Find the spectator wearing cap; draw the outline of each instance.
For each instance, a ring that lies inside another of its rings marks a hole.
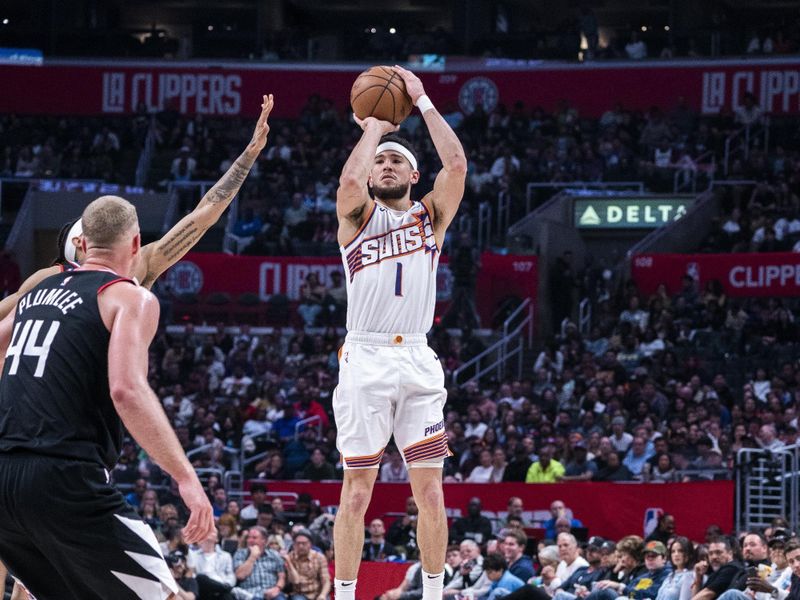
[[[670,571],[667,565],[667,548],[661,541],[650,541],[644,545],[644,558],[645,570],[624,587],[624,595],[635,600],[653,599],[657,597],[660,588]]]
[[[598,470],[597,466],[593,460],[588,460],[588,450],[584,441],[579,441],[574,445],[572,459],[565,467],[565,473],[561,481],[590,481],[594,477]]]
[[[491,553],[484,559],[484,569],[486,576],[491,583],[487,594],[482,597],[488,600],[495,600],[517,590],[525,585],[524,581],[510,572],[506,559],[500,553]]]
[[[264,598],[266,600],[286,600],[283,591],[286,581],[284,561],[279,553],[267,548],[268,532],[259,526],[250,527],[246,540],[247,547],[239,549],[233,557],[233,563],[238,584],[232,591],[235,600],[251,600]]]
[[[670,539],[674,537],[675,533],[675,521],[674,516],[668,513],[663,513],[658,519],[656,528],[646,539],[647,542],[652,541],[660,541],[662,544],[667,545]]]
[[[553,458],[554,450],[552,446],[548,444],[541,449],[539,453],[539,460],[533,463],[528,470],[525,480],[526,483],[555,483],[559,481],[564,474],[565,470],[563,465]]]
[[[482,504],[480,498],[474,497],[470,499],[467,508],[467,515],[456,519],[450,530],[450,540],[455,543],[459,543],[466,539],[473,539],[477,544],[482,544],[489,540],[492,534],[492,525],[490,520],[481,514]]]
[[[758,584],[754,587],[748,583],[748,587],[757,592],[769,593],[771,597],[776,597],[780,600],[785,600],[789,593],[791,584],[792,572],[786,557],[785,549],[789,538],[784,530],[777,530],[781,532],[775,535],[768,541],[769,555],[772,565],[772,571],[764,582],[773,589],[758,589]]]
[[[294,532],[292,550],[282,553],[289,582],[292,586],[290,600],[326,600],[331,588],[330,577],[327,560],[323,554],[312,549],[312,535],[305,527]]]
[[[708,545],[708,560],[698,560],[694,568],[694,577],[692,585],[692,600],[714,600],[723,593],[732,588],[735,580],[745,573],[744,566],[739,562],[735,560],[730,540],[723,536],[711,540]]]
[[[509,572],[520,579],[525,582],[534,576],[534,569],[532,561],[530,557],[524,554],[528,539],[525,533],[520,530],[510,530],[505,533],[504,538],[503,553],[508,564],[508,568]]]
[[[686,537],[678,536],[668,545],[669,562],[671,566],[671,570],[658,592],[657,600],[691,600],[691,586],[693,579],[693,574],[692,570],[694,558],[694,552],[692,544]]]
[[[232,557],[229,553],[224,551],[217,543],[217,535],[215,530],[207,539],[200,542],[198,549],[190,550],[187,560],[187,566],[194,572],[201,599],[224,600],[231,597],[227,594],[236,583],[236,577],[233,570]]]
[[[169,553],[165,558],[170,571],[178,586],[178,591],[176,595],[176,600],[198,600],[199,594],[199,590],[197,582],[191,575],[187,567],[185,554],[182,551],[176,550]]]
[[[611,576],[596,583],[595,589],[587,598],[598,592],[608,590],[618,591],[642,573],[645,567],[641,563],[644,542],[640,536],[626,536],[617,543],[615,551],[616,562],[612,569]],[[596,596],[591,600],[595,600]]]
[[[562,500],[556,500],[551,503],[550,508],[551,518],[543,522],[542,526],[545,531],[545,539],[556,539],[558,533],[556,530],[556,523],[558,519],[563,518],[568,519],[570,528],[575,527],[583,527],[583,523],[578,519],[570,516],[564,503]]]
[[[254,524],[258,516],[260,508],[266,504],[266,495],[267,489],[265,485],[261,483],[253,483],[250,488],[251,504],[243,508],[240,513],[240,519],[244,525],[249,525]]]
[[[571,577],[564,581],[554,597],[555,600],[571,600],[588,595],[593,583],[607,577],[611,571],[602,566],[602,545],[606,541],[599,537],[595,536],[590,539],[585,548],[584,554],[589,566],[576,570]]]

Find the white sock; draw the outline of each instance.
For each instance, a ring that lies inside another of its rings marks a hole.
[[[422,600],[441,600],[443,596],[444,575],[444,571],[437,574],[433,574],[427,573],[423,568],[422,573],[422,579],[423,591]]]
[[[337,578],[334,578],[334,582],[335,596],[337,600],[355,600],[355,596],[356,580],[341,580]]]

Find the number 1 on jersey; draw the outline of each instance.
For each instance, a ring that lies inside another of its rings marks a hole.
[[[403,297],[402,290],[402,267],[404,266],[399,261],[396,265],[395,295]]]

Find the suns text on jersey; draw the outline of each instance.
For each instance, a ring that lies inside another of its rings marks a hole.
[[[361,265],[366,266],[378,263],[385,259],[406,255],[426,248],[426,240],[433,240],[433,232],[427,219],[387,232],[379,236],[363,240],[361,244]]]

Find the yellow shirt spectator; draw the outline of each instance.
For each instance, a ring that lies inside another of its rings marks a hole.
[[[525,481],[527,483],[557,483],[565,473],[565,469],[563,465],[557,461],[550,459],[547,463],[547,467],[543,467],[541,460],[534,463],[529,467]]]

